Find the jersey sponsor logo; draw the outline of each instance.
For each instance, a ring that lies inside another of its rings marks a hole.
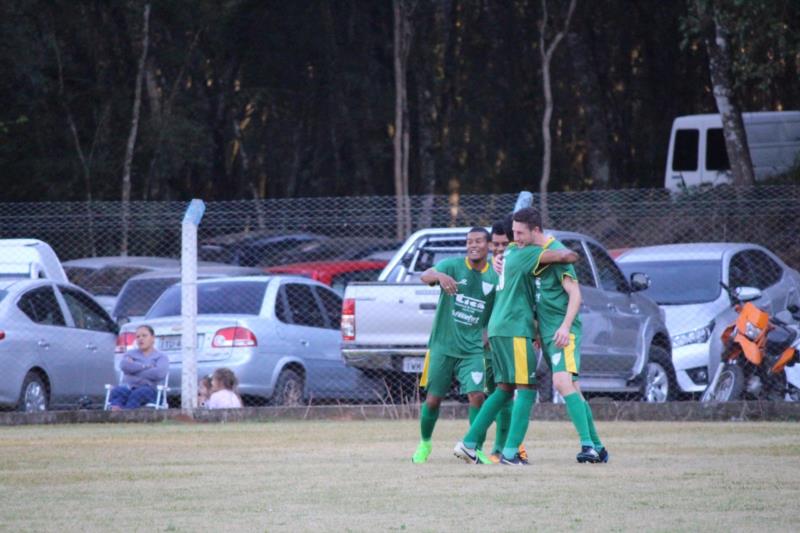
[[[477,372],[473,371],[472,373],[471,371],[471,377],[473,381],[476,385],[481,383],[483,379],[484,374],[481,372]]]
[[[457,282],[456,281],[456,285],[466,285],[468,284],[468,280],[466,279],[462,279]]]
[[[455,295],[455,304],[452,316],[458,322],[470,326],[475,326],[479,324],[482,315],[485,309],[486,305],[484,301],[461,294]]]
[[[482,288],[484,296],[488,295],[495,289],[495,285],[484,281],[482,283]]]
[[[562,356],[562,352],[555,352],[551,357],[551,361],[553,366],[557,365],[560,361]]]

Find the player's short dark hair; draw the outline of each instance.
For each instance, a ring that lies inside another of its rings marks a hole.
[[[506,230],[504,221],[497,221],[492,225],[491,232],[491,236],[498,235],[506,235]]]
[[[483,227],[479,226],[476,226],[471,228],[468,232],[468,234],[471,233],[482,233],[484,236],[487,242],[490,240],[490,235],[488,231]]]
[[[513,229],[512,227],[513,217],[513,213],[509,213],[503,220],[504,227],[506,236],[510,242],[514,241]]]
[[[514,213],[513,217],[513,221],[523,223],[525,223],[528,227],[530,231],[538,227],[541,231],[542,226],[541,216],[538,210],[532,207],[526,207]]]

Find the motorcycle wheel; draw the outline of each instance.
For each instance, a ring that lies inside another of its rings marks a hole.
[[[715,389],[711,391],[710,400],[725,402],[740,399],[744,388],[744,374],[741,368],[737,365],[725,364],[716,383]]]

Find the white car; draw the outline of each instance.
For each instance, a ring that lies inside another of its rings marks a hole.
[[[759,245],[743,243],[690,243],[633,248],[619,256],[617,262],[628,277],[636,273],[644,273],[651,279],[651,286],[643,293],[657,302],[665,312],[667,327],[671,335],[674,378],[680,391],[684,393],[700,393],[705,389],[718,364],[722,348],[720,336],[725,327],[735,319],[736,314],[732,307],[728,294],[721,288],[720,281],[733,288],[752,287],[760,289],[762,295],[755,303],[773,315],[793,304],[800,305],[800,273],[789,267],[772,252]],[[800,385],[800,371],[797,367],[787,370],[787,379],[796,386]]]

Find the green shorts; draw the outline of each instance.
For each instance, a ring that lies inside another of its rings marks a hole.
[[[492,337],[489,339],[493,355],[494,380],[498,383],[502,383],[522,385],[534,385],[536,380],[537,353],[534,349],[530,337]]]
[[[580,371],[580,347],[581,337],[580,333],[570,332],[570,341],[568,346],[562,348],[555,345],[553,338],[543,339],[543,354],[553,373],[560,372],[568,372],[574,376],[578,375]]]
[[[483,356],[479,355],[464,358],[441,355],[432,355],[429,350],[426,354],[422,374],[420,380],[420,387],[426,388],[428,393],[440,397],[446,397],[451,388],[452,381],[454,374],[460,384],[460,394],[467,394],[484,391],[484,378],[485,372]]]

